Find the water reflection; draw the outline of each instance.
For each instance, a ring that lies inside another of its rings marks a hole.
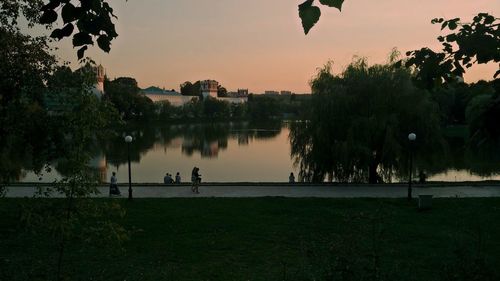
[[[204,181],[231,182],[286,182],[291,171],[298,175],[298,168],[293,165],[289,135],[293,127],[288,123],[274,122],[266,123],[235,122],[230,123],[196,124],[181,124],[161,126],[153,126],[146,124],[139,124],[91,148],[93,157],[89,164],[101,181],[108,181],[112,171],[116,171],[120,182],[127,181],[127,146],[123,139],[123,135],[130,134],[135,138],[130,147],[132,166],[132,178],[134,182],[161,182],[166,171],[172,174],[180,172],[184,180],[188,180],[192,166],[200,166]],[[428,180],[452,181],[500,179],[500,149],[494,145],[483,145],[479,147],[470,147],[463,138],[447,138],[444,149],[430,154],[424,150],[415,153],[415,175],[424,172]],[[402,153],[398,165],[394,165],[384,176],[392,182],[406,181],[407,177],[406,154]],[[52,170],[42,173],[42,181],[50,182],[66,174],[64,161],[60,159],[52,162]],[[29,170],[33,166],[23,166],[22,162],[13,162],[18,168],[16,175],[19,180],[28,182],[39,181],[38,176]]]
[[[478,146],[472,146],[465,138],[457,137],[446,137],[441,141],[433,146],[422,147],[414,146],[414,163],[413,168],[414,180],[456,181],[500,180],[500,149],[497,144],[485,142]],[[291,126],[290,138],[293,153],[292,157],[299,167],[304,162],[308,164],[299,171],[299,175],[305,175],[306,179],[311,174],[315,174],[314,168],[325,159],[333,159],[327,155],[310,153],[306,144],[311,141],[315,143],[313,135],[307,135],[307,142],[302,140],[305,134],[303,122]],[[336,164],[332,172],[327,173],[327,175],[335,175],[335,177],[323,177],[315,180],[320,181],[367,182],[368,167],[355,166],[356,161],[350,153],[350,147],[346,147],[344,152],[336,153],[347,157],[335,159]],[[383,162],[376,171],[384,182],[404,182],[408,180],[409,168],[409,147],[405,147],[394,157],[392,162]],[[340,173],[342,179],[337,178]]]
[[[447,138],[448,149],[440,154],[439,161],[437,161],[431,165],[422,166],[422,169],[426,170],[431,177],[442,177],[442,174],[451,171],[467,171],[469,175],[479,178],[486,179],[493,177],[498,176],[500,171],[500,149],[497,145],[490,143],[484,143],[479,146],[472,146],[468,144],[466,140],[459,138]]]
[[[187,179],[188,170],[202,162],[210,174],[205,180],[226,181],[262,181],[254,173],[267,174],[277,170],[274,177],[267,176],[268,180],[282,181],[293,168],[289,160],[289,153],[288,146],[283,146],[288,135],[288,131],[284,132],[281,121],[263,123],[243,122],[201,124],[180,124],[164,126],[153,126],[146,124],[138,124],[100,144],[101,150],[93,153],[94,157],[89,164],[95,170],[101,181],[107,181],[112,171],[117,171],[120,179],[125,180],[127,176],[123,168],[127,163],[126,153],[127,145],[123,140],[123,136],[130,135],[135,139],[130,145],[130,155],[133,168],[133,182],[160,182],[160,176],[164,173],[162,169],[173,174],[180,170],[184,171],[184,178]],[[240,154],[250,145],[252,150],[258,148],[261,152],[252,152],[253,156],[262,154],[260,161],[265,162],[269,152],[275,151],[277,146],[281,152],[277,166],[257,164],[262,168],[257,170],[254,166],[260,159],[254,159],[248,162],[249,157]],[[64,174],[64,166],[56,161],[52,163],[55,171],[43,175],[43,181],[49,181]],[[22,181],[31,181],[35,180],[33,175],[27,175]],[[248,172],[251,168],[255,172]],[[238,174],[245,174],[241,178]]]
[[[199,154],[203,158],[217,158],[220,152],[226,150],[228,146],[228,140],[235,139],[240,146],[244,145],[248,145],[251,140],[256,139],[267,139],[276,137],[282,130],[281,122],[275,122],[259,123],[243,122],[200,124],[180,124],[162,127],[158,127],[143,125],[130,128],[129,134],[134,138],[130,148],[132,162],[140,162],[142,156],[156,145],[163,146],[165,150],[168,147],[180,147],[183,154],[187,156],[193,156],[193,154]],[[126,163],[126,159],[123,156],[126,146],[122,136],[118,136],[105,145],[105,153],[109,163],[115,166],[119,166]]]

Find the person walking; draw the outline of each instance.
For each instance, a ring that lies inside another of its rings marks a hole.
[[[191,189],[193,193],[199,194],[199,185],[201,181],[201,176],[199,173],[199,168],[195,167],[194,167],[192,171],[192,177],[191,175],[192,184]]]
[[[294,172],[291,172],[289,178],[289,183],[295,183],[295,177],[293,173]]]
[[[177,172],[175,178],[175,182],[176,184],[180,184],[181,182],[181,177],[179,172]]]
[[[113,195],[121,195],[121,193],[119,189],[117,184],[117,180],[116,173],[114,172],[112,172],[112,175],[110,181],[110,196]]]

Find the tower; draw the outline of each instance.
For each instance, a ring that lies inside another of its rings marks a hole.
[[[213,98],[217,98],[218,84],[218,82],[214,80],[202,80],[204,81],[200,81],[201,92],[203,96],[203,98],[207,98],[209,96]]]
[[[93,92],[97,97],[101,98],[104,93],[104,85],[105,71],[104,67],[100,64],[100,65],[96,67],[95,72],[96,70],[96,84],[94,85]]]

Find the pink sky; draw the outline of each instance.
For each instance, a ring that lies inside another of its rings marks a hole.
[[[249,88],[250,92],[260,93],[266,90],[289,90],[299,93],[310,92],[308,82],[317,70],[329,60],[334,61],[334,72],[338,73],[350,62],[354,55],[367,57],[370,63],[383,63],[393,47],[397,47],[402,53],[425,46],[438,50],[439,46],[436,37],[441,34],[439,26],[430,24],[432,18],[437,17],[470,19],[479,12],[487,12],[500,17],[500,0],[421,0],[417,1],[397,0],[345,0],[342,12],[332,8],[322,8],[322,18],[306,37],[303,33],[296,6],[303,1],[279,0],[254,0],[250,1],[232,0],[146,0],[109,0],[118,17],[116,23],[119,36],[113,43],[111,53],[107,54],[94,47],[88,54],[97,62],[104,65],[110,77],[130,76],[136,78],[141,87],[156,86],[178,89],[181,82],[208,79],[215,79],[228,89]],[[465,77],[468,82],[484,79],[490,80],[498,65],[490,65],[471,68]],[[76,66],[76,50],[72,49],[70,40],[59,43],[58,54],[62,60],[70,61]]]

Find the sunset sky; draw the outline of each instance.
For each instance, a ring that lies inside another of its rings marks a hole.
[[[116,23],[119,36],[113,43],[111,53],[107,54],[95,47],[88,53],[96,62],[104,65],[110,78],[128,76],[136,78],[140,87],[157,86],[178,90],[181,82],[208,79],[216,79],[230,91],[240,88],[249,88],[250,92],[260,93],[266,90],[289,90],[299,93],[310,93],[308,82],[317,70],[329,60],[334,61],[334,72],[338,73],[356,56],[366,56],[370,63],[383,63],[393,47],[397,47],[402,53],[426,46],[438,50],[439,46],[436,37],[441,34],[439,26],[430,24],[431,19],[437,17],[470,19],[479,12],[487,12],[500,17],[500,0],[421,0],[417,1],[397,0],[345,0],[342,12],[332,8],[322,7],[322,18],[307,36],[303,34],[296,6],[303,1],[281,0],[254,0],[250,1],[230,0],[146,0],[110,0],[118,19]],[[471,68],[465,77],[468,82],[491,78],[498,65]],[[62,60],[71,61],[76,68],[76,50],[72,49],[70,40],[58,43],[60,49],[56,52]]]

